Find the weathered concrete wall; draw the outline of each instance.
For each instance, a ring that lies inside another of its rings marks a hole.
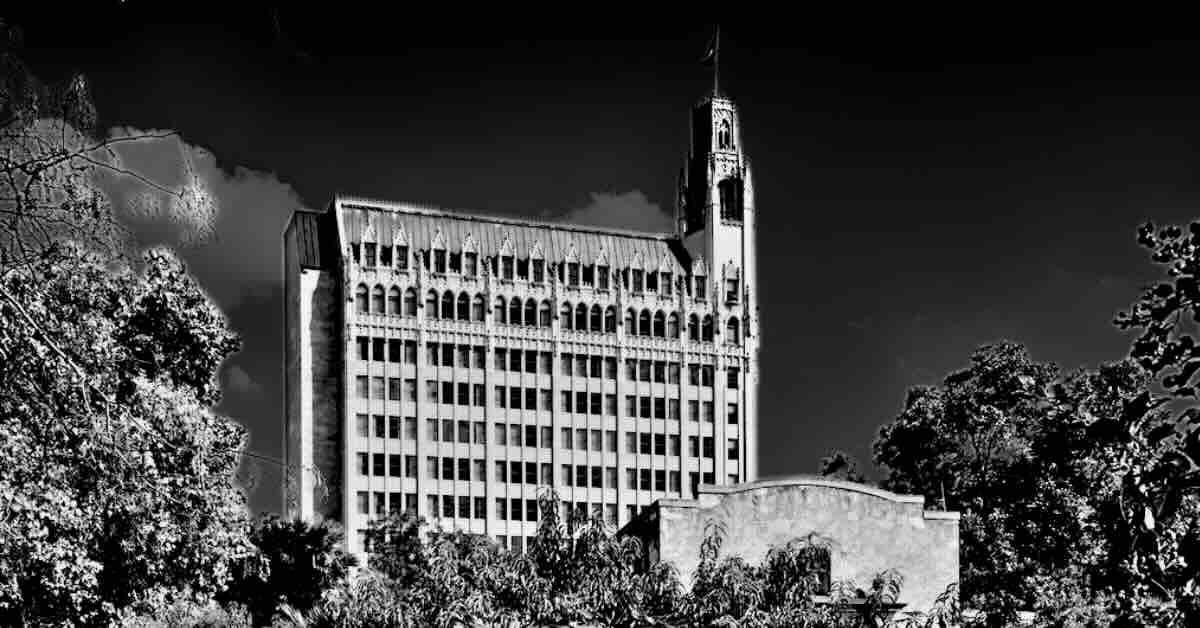
[[[341,376],[340,292],[333,271],[301,268],[294,220],[284,234],[285,327],[284,331],[285,441],[285,456],[290,475],[284,479],[284,506],[286,514],[311,520],[315,515],[338,519],[341,513],[342,439],[340,418]]]
[[[861,587],[868,587],[874,575],[887,569],[896,569],[905,580],[899,601],[906,604],[905,611],[927,610],[948,585],[959,582],[958,513],[925,512],[922,496],[899,495],[864,485],[814,478],[801,477],[763,481],[725,487],[711,486],[701,487],[698,500],[661,500],[639,519],[645,518],[641,535],[663,559],[675,564],[685,585],[690,585],[707,527],[717,523],[726,532],[721,554],[738,554],[752,564],[760,563],[770,547],[813,534],[829,539],[832,581],[851,580]]]

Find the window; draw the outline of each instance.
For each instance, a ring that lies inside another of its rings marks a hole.
[[[368,267],[372,267],[376,266],[376,245],[373,243],[363,243],[364,265]]]
[[[609,466],[605,468],[605,488],[617,489],[617,468]]]
[[[706,300],[706,277],[701,275],[697,275],[694,280],[695,286],[694,291],[695,299],[701,301]]]
[[[607,430],[605,434],[605,450],[609,452],[616,453],[617,449],[617,434],[615,430]]]
[[[702,455],[706,458],[712,458],[715,456],[714,445],[714,438],[710,436],[706,436],[702,438]]]
[[[368,313],[368,290],[365,284],[359,284],[356,290],[356,295],[355,299],[356,307],[356,312],[361,313]]]
[[[699,457],[699,438],[696,436],[688,436],[689,452],[689,456],[695,458]]]
[[[605,308],[604,331],[607,333],[616,333],[616,311],[614,307],[609,306]]]
[[[609,276],[610,274],[609,267],[604,265],[596,265],[596,288],[600,290],[609,290]]]
[[[728,439],[727,448],[727,456],[728,460],[739,460],[739,440],[736,438],[732,438]]]
[[[661,275],[661,291],[664,296],[672,296],[673,290],[673,277],[671,273],[667,272],[663,272]]]
[[[732,389],[739,389],[739,369],[735,367],[729,367],[727,370],[727,388]]]
[[[405,245],[395,245],[395,259],[397,270],[406,271],[409,265],[409,248]]]
[[[572,429],[568,427],[561,428],[561,446],[565,449],[571,449],[572,447],[573,436],[572,435]]]
[[[580,266],[578,262],[567,262],[567,285],[571,287],[578,287],[580,278]]]
[[[688,418],[690,421],[697,422],[699,421],[699,402],[696,400],[688,400]]]
[[[638,318],[638,331],[640,336],[650,336],[652,331],[651,324],[651,316],[649,310],[643,309]]]
[[[385,422],[385,417],[380,415],[373,415],[374,435],[377,438],[384,438],[386,433]]]
[[[639,453],[648,455],[651,454],[652,435],[644,432],[639,434]]]
[[[631,269],[631,284],[630,288],[632,292],[637,293],[643,292],[643,271],[639,269]]]
[[[446,273],[447,259],[445,249],[433,249],[433,265],[432,272],[442,274]]]
[[[550,302],[545,300],[540,304],[538,320],[538,326],[549,328],[552,323],[552,310]]]
[[[507,445],[507,427],[503,424],[497,424],[494,426],[495,436],[495,445]]]
[[[465,277],[470,278],[476,277],[478,264],[477,265],[478,255],[474,252],[463,252],[462,273]]]
[[[727,423],[732,424],[737,424],[739,421],[739,409],[737,403],[727,403]]]
[[[637,483],[636,470],[631,468],[625,468],[626,482],[626,488],[636,490],[637,488]]]
[[[441,423],[442,437],[442,442],[453,443],[455,440],[454,425],[454,421],[450,419],[443,419]]]
[[[417,298],[416,293],[411,287],[404,292],[404,305],[403,309],[405,317],[415,317],[417,309]]]
[[[668,437],[669,448],[668,449],[668,454],[672,456],[680,456],[680,436],[676,434],[673,434]]]
[[[393,287],[388,290],[387,305],[387,313],[392,316],[401,316],[402,311],[401,302],[401,294],[398,288]]]
[[[371,377],[371,398],[377,400],[384,400],[386,391],[385,384],[385,378],[381,377]]]
[[[575,431],[575,449],[581,451],[587,451],[588,447],[587,430],[578,427]]]
[[[481,322],[484,321],[485,315],[485,303],[482,295],[476,295],[472,301],[471,321]]]
[[[543,259],[531,259],[531,279],[533,283],[539,284],[544,283],[545,267]]]
[[[714,423],[714,403],[711,401],[704,401],[702,405],[703,405],[703,418],[704,422],[710,423]]]
[[[357,453],[358,471],[359,475],[365,476],[369,474],[369,457],[367,453]]]
[[[435,442],[439,440],[439,420],[430,418],[432,419],[427,419],[427,434],[428,438],[431,442]]]
[[[501,278],[505,280],[512,281],[514,277],[514,258],[510,255],[501,256]]]
[[[701,374],[701,385],[707,387],[712,387],[714,384],[714,366],[707,364],[701,366],[700,376]]]
[[[359,437],[369,437],[369,417],[365,414],[356,414],[356,432]]]
[[[386,475],[385,460],[385,455],[381,453],[372,454],[372,475],[381,477]]]
[[[726,332],[726,342],[731,345],[740,346],[741,342],[740,324],[738,317],[732,317],[727,321]]]

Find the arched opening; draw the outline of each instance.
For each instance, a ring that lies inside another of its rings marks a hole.
[[[472,320],[483,322],[485,315],[485,298],[481,295],[476,295],[473,300],[472,313]]]
[[[651,336],[651,316],[648,309],[643,309],[639,315],[638,324],[638,331],[641,336]]]
[[[740,323],[738,317],[731,317],[727,323],[727,337],[726,342],[735,345],[740,345],[741,338],[740,335]]]
[[[666,334],[668,338],[679,338],[679,318],[677,313],[673,312],[668,316]]]
[[[636,316],[633,309],[627,309],[625,316],[624,325],[628,336],[636,335],[636,321],[635,323]]]
[[[457,302],[457,320],[466,321],[470,320],[470,296],[465,292],[463,292],[458,295]]]
[[[453,319],[455,310],[454,311],[456,295],[451,291],[447,290],[443,295],[441,309],[441,317],[447,319]]]
[[[590,330],[594,332],[603,332],[602,326],[603,324],[602,315],[602,311],[599,305],[592,305],[590,311]]]
[[[518,297],[513,297],[509,304],[508,313],[508,322],[512,325],[520,325],[522,318],[522,302]]]
[[[438,318],[438,308],[439,298],[437,292],[430,290],[427,295],[425,306],[426,311],[425,316],[426,319]]]
[[[688,321],[688,331],[689,339],[693,341],[700,341],[700,335],[699,320],[696,314],[690,314]]]
[[[380,285],[376,285],[372,291],[372,312],[380,314],[385,313],[385,295],[384,288]]]
[[[502,297],[497,297],[494,306],[494,314],[496,322],[503,324],[507,324],[507,305],[505,299]]]
[[[368,313],[368,287],[364,284],[359,284],[356,290],[355,300],[356,306],[356,311],[359,313]]]
[[[741,221],[743,216],[742,207],[741,181],[736,179],[725,179],[718,183],[720,214],[721,219],[726,220]]]
[[[401,294],[398,288],[393,286],[388,290],[387,303],[387,314],[393,316],[401,316]]]
[[[665,336],[665,314],[661,311],[657,311],[654,316],[653,323],[653,336],[661,338]]]
[[[573,314],[573,306],[568,302],[564,302],[560,309],[560,314],[562,329],[565,330],[570,330],[574,327],[572,326]]]
[[[722,120],[719,128],[718,137],[718,148],[724,150],[729,150],[733,148],[731,128],[728,120]]]
[[[576,305],[574,327],[575,325],[576,330],[583,331],[587,331],[587,318],[588,310],[586,305],[582,303]]]
[[[404,293],[404,316],[411,317],[415,317],[417,313],[417,298],[416,291],[412,288],[407,288]]]
[[[537,302],[531,298],[525,301],[524,310],[524,324],[527,326],[535,326],[537,323]]]
[[[605,310],[605,332],[610,333],[616,333],[616,315],[615,308],[609,305]]]
[[[703,319],[701,333],[701,339],[706,342],[711,342],[713,339],[713,319],[711,315],[705,315]]]
[[[547,300],[542,300],[539,311],[539,326],[548,328],[551,327],[552,321],[552,308],[551,303]]]

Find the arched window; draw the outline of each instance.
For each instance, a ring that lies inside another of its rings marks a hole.
[[[529,299],[525,302],[524,309],[524,324],[527,326],[535,326],[537,323],[536,314],[537,316],[537,303],[534,299]]]
[[[417,296],[415,290],[412,288],[407,288],[404,294],[404,316],[415,317],[417,312]]]
[[[401,316],[401,294],[398,288],[393,286],[388,290],[387,305],[388,306],[387,313],[392,316]]]
[[[665,337],[665,314],[661,311],[657,311],[654,316],[653,323],[653,335],[656,337]]]
[[[564,302],[561,307],[560,312],[561,324],[563,330],[570,330],[574,327],[572,325],[573,309],[572,305],[568,302]]]
[[[616,333],[616,314],[614,306],[608,306],[605,310],[605,333]]]
[[[727,323],[727,343],[735,345],[740,345],[740,323],[738,317],[731,317]]]
[[[507,305],[506,300],[502,297],[498,297],[495,302],[494,309],[494,314],[496,322],[503,324],[507,323]]]
[[[720,125],[718,136],[718,148],[724,150],[733,149],[731,128],[728,120],[723,120]]]
[[[624,324],[626,330],[626,334],[630,336],[636,335],[636,325],[635,321],[636,315],[633,309],[626,309]]]
[[[587,322],[588,309],[586,305],[582,303],[576,305],[574,325],[576,330],[585,331],[588,329]]]
[[[666,334],[668,338],[679,338],[679,318],[677,313],[671,312],[667,319],[667,325]]]
[[[483,321],[485,316],[485,298],[481,295],[476,295],[473,300],[472,313],[472,320],[477,321]]]
[[[713,339],[713,320],[711,315],[705,315],[703,319],[701,331],[701,339],[706,342],[711,342]]]
[[[355,303],[356,301],[356,311],[359,313],[368,313],[368,287],[364,284],[359,284],[356,290]]]
[[[700,341],[700,333],[699,320],[696,314],[690,314],[688,321],[688,329],[689,339],[693,341]]]
[[[438,318],[438,308],[439,298],[437,292],[432,290],[427,295],[425,306],[426,311],[425,316],[426,319]]]
[[[470,296],[465,292],[461,292],[457,298],[457,320],[466,321],[470,320]]]
[[[720,217],[725,220],[741,221],[743,217],[741,193],[741,181],[733,179],[724,179],[718,185],[720,213]]]
[[[372,298],[371,311],[375,313],[382,314],[385,312],[385,295],[383,287],[380,285],[376,285],[372,290]]]
[[[447,290],[443,295],[440,314],[443,319],[454,319],[455,307],[456,295],[451,291]]]
[[[594,332],[602,332],[603,328],[602,311],[599,305],[593,305],[590,310],[590,330]]]
[[[517,325],[521,324],[522,307],[522,303],[520,299],[516,297],[513,297],[509,305],[508,318],[510,325]]]
[[[643,309],[639,316],[638,325],[638,331],[641,336],[651,336],[651,316],[649,310]]]
[[[543,300],[541,303],[539,313],[539,326],[548,328],[551,327],[552,321],[552,308],[551,303],[547,300]]]

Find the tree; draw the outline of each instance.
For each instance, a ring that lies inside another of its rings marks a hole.
[[[225,602],[236,602],[247,606],[256,624],[267,625],[281,604],[285,604],[300,612],[306,612],[313,608],[327,590],[331,590],[347,576],[348,571],[358,561],[342,549],[343,534],[335,523],[325,522],[313,525],[299,519],[285,520],[275,515],[263,515],[256,523],[249,537],[256,550],[239,564],[226,592],[218,597]]]
[[[841,450],[832,450],[829,455],[822,458],[819,465],[819,474],[824,477],[859,483],[866,483],[866,477],[859,472],[857,460],[849,454]]]
[[[125,609],[182,595],[212,595],[225,584],[232,561],[247,550],[245,498],[233,480],[247,434],[239,425],[211,411],[217,395],[211,369],[239,345],[222,316],[172,255],[157,250],[146,254],[142,270],[123,267],[113,271],[109,260],[73,247],[62,247],[0,275],[0,624],[59,623],[72,619],[105,624]]]

